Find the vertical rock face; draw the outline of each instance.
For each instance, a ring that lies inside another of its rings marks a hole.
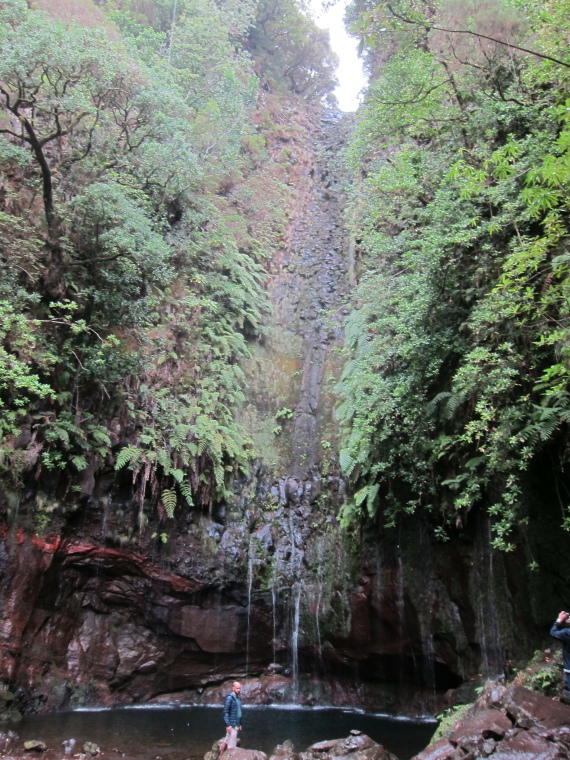
[[[210,516],[191,511],[181,516],[166,545],[148,529],[132,542],[121,526],[132,505],[119,491],[107,490],[104,500],[88,502],[80,521],[72,516],[59,535],[43,540],[5,530],[0,540],[0,677],[16,688],[25,707],[44,710],[85,703],[124,703],[171,696],[204,701],[218,700],[224,679],[244,679],[244,696],[253,701],[290,701],[347,704],[416,712],[434,708],[434,697],[477,672],[481,664],[492,673],[502,666],[506,646],[515,652],[518,641],[510,641],[514,606],[520,603],[520,617],[529,616],[529,606],[516,583],[516,562],[511,570],[490,550],[486,523],[480,521],[453,547],[433,545],[420,521],[411,517],[398,534],[379,542],[375,537],[348,545],[336,518],[346,490],[334,453],[339,439],[333,415],[333,387],[340,368],[335,350],[341,343],[341,323],[350,281],[349,247],[342,221],[347,179],[339,156],[351,126],[351,117],[329,110],[319,120],[299,109],[290,111],[289,136],[268,150],[288,152],[294,195],[286,245],[269,265],[268,291],[274,307],[264,340],[253,347],[253,356],[245,366],[248,390],[241,417],[262,456],[250,474],[234,481],[232,500],[214,507]]]
[[[298,167],[294,206],[292,210],[288,243],[281,256],[270,264],[271,277],[268,288],[273,310],[263,345],[257,347],[253,359],[246,367],[248,379],[248,403],[244,411],[244,422],[253,433],[266,468],[281,478],[290,476],[301,482],[320,474],[320,466],[337,435],[333,417],[332,388],[338,369],[334,348],[341,344],[341,310],[348,293],[347,237],[342,223],[348,179],[340,156],[351,128],[351,117],[335,110],[326,110],[320,121],[297,113],[300,135],[294,147],[294,160]]]
[[[342,224],[346,193],[346,178],[339,154],[347,139],[347,118],[338,112],[327,111],[322,118],[315,140],[315,157],[311,173],[316,177],[305,213],[295,224],[289,260],[290,284],[299,300],[290,325],[302,338],[304,355],[299,392],[299,398],[295,411],[291,449],[293,474],[297,477],[304,477],[316,467],[321,457],[323,441],[327,442],[326,435],[332,433],[331,419],[332,409],[323,396],[323,383],[330,364],[331,349],[339,345],[339,323],[338,314],[331,317],[331,313],[339,309],[347,295],[348,285],[347,258],[347,240]]]

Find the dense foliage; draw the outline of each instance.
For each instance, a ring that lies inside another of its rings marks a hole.
[[[237,363],[261,329],[266,309],[263,261],[282,240],[289,190],[286,169],[271,158],[265,146],[272,132],[271,110],[259,98],[264,72],[244,46],[256,22],[257,4],[251,0],[215,3],[208,0],[137,2],[78,3],[93,26],[57,20],[57,0],[41,3],[55,13],[29,8],[25,0],[9,0],[0,6],[0,466],[5,500],[14,510],[26,489],[53,498],[52,511],[76,506],[93,492],[93,477],[116,478],[131,492],[141,527],[154,506],[163,519],[179,505],[207,506],[225,493],[229,473],[246,466],[252,454],[247,437],[235,420],[235,408],[242,395],[242,374]],[[309,61],[309,80],[319,66],[328,72],[333,58],[323,41],[320,62]],[[310,22],[293,2],[287,13],[306,34]],[[291,47],[281,43],[281,56],[294,58],[300,71],[298,36]],[[306,96],[319,99],[327,89],[307,87]],[[262,189],[263,196],[256,209],[250,202]]]
[[[537,454],[550,446],[564,527],[570,530],[569,495],[561,472],[568,457],[569,388],[569,286],[570,72],[567,42],[570,5],[563,0],[546,3],[500,0],[484,2],[401,0],[380,3],[355,1],[349,13],[359,31],[373,79],[350,155],[362,178],[353,202],[354,230],[361,258],[356,308],[347,322],[347,363],[340,385],[340,416],[348,432],[340,463],[355,485],[355,497],[345,510],[345,518],[394,525],[398,515],[420,509],[431,515],[435,533],[445,540],[451,527],[461,527],[475,504],[486,508],[492,517],[495,545],[508,550],[516,539],[514,527],[525,523],[523,486]]]

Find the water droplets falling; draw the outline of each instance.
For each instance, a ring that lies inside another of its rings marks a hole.
[[[407,637],[405,627],[405,607],[404,584],[404,578],[403,559],[401,547],[398,544],[397,553],[397,567],[396,590],[396,601],[398,616],[399,637],[402,644],[400,653],[399,674],[399,680],[401,686],[404,681],[404,643]]]
[[[275,577],[273,575],[271,591],[272,595],[272,662],[275,663],[276,661],[276,640],[277,618],[277,607],[276,596],[277,598]]]
[[[293,701],[296,705],[298,699],[299,685],[299,664],[298,660],[299,640],[300,606],[302,586],[299,582],[294,589],[295,593],[294,602],[294,608],[293,627],[291,640],[292,658],[292,691]]]
[[[250,536],[248,551],[247,580],[247,617],[246,640],[246,664],[245,669],[247,678],[249,676],[250,664],[250,634],[251,612],[251,603],[253,580],[253,573],[255,553],[255,547],[253,541]]]
[[[434,623],[433,617],[434,601],[436,597],[436,590],[433,577],[433,561],[430,540],[422,521],[418,524],[419,532],[419,544],[422,552],[424,574],[420,586],[420,595],[418,609],[422,656],[422,665],[418,680],[426,691],[427,701],[425,709],[429,711],[435,705],[436,685],[435,660],[435,650],[433,633]]]
[[[321,582],[319,579],[318,585],[316,602],[315,607],[315,623],[317,643],[317,649],[319,662],[322,666],[322,648],[320,626],[320,619],[321,599],[322,593]]]
[[[481,519],[478,530],[476,542],[475,561],[472,580],[474,597],[477,601],[476,609],[477,621],[477,631],[481,654],[481,671],[484,676],[496,676],[504,673],[504,664],[505,654],[501,639],[501,633],[499,623],[499,609],[496,601],[497,595],[496,587],[501,585],[501,579],[495,566],[490,523],[489,518]]]

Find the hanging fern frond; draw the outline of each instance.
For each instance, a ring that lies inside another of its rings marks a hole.
[[[172,519],[174,515],[175,509],[177,505],[177,497],[175,489],[163,489],[161,497],[163,506],[165,510],[168,517]]]
[[[191,489],[189,484],[184,480],[178,484],[180,491],[184,498],[186,502],[190,507],[194,506],[193,502]]]
[[[142,459],[144,452],[136,446],[127,446],[122,449],[117,456],[115,466],[115,470],[118,470],[127,465],[133,467],[139,463]]]

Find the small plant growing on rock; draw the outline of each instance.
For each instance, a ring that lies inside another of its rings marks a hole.
[[[436,741],[449,735],[456,725],[462,718],[468,709],[472,707],[472,703],[467,703],[469,704],[458,705],[445,709],[442,713],[437,716],[437,720],[440,721],[439,725],[433,737],[432,741]]]
[[[527,667],[518,674],[516,680],[528,688],[544,694],[549,697],[558,696],[562,683],[562,672],[561,655],[560,651],[553,652],[549,649],[544,651],[537,650]]]

